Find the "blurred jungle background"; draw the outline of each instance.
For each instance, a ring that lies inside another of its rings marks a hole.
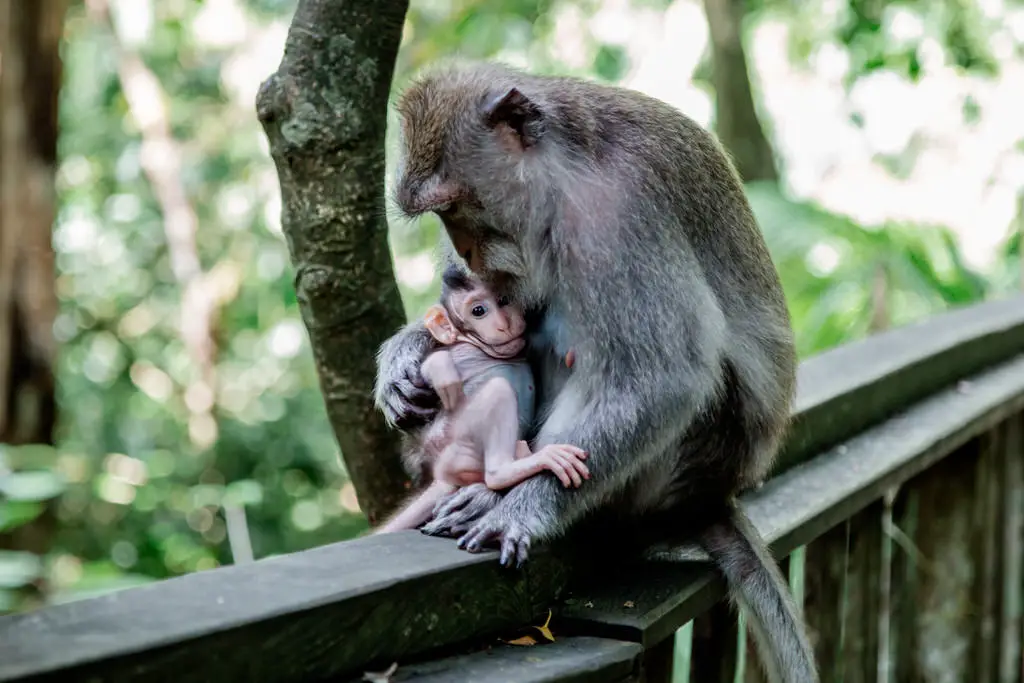
[[[0,0],[0,132],[0,613],[353,537],[366,528],[329,424],[296,298],[292,264],[281,227],[281,190],[253,104],[260,83],[277,68],[296,0]],[[411,0],[394,79],[395,91],[427,63],[450,56],[493,58],[539,71],[574,74],[632,87],[666,100],[717,132],[736,160],[782,276],[803,356],[960,304],[1001,296],[1020,288],[1024,179],[1024,1],[973,0]],[[437,294],[436,220],[390,223],[395,270],[407,315],[418,315]]]

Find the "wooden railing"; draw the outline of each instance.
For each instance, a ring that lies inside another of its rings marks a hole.
[[[1021,683],[1024,540],[1024,297],[966,308],[824,353],[801,364],[794,428],[773,479],[742,498],[745,509],[784,566],[812,633],[823,682],[914,681]],[[398,664],[390,681],[709,681],[761,681],[755,655],[722,599],[724,586],[709,564],[650,560],[625,576],[603,578],[581,590],[572,577],[600,568],[572,567],[550,553],[538,552],[523,571],[501,570],[493,553],[467,555],[448,540],[407,533],[358,539],[250,564],[208,571],[0,620],[0,681],[355,681]],[[551,610],[552,643],[538,629]],[[508,643],[524,633],[533,634],[535,646]],[[666,548],[661,558],[679,554],[680,548]]]

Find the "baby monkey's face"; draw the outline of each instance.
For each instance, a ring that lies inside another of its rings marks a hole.
[[[451,303],[467,332],[474,336],[501,356],[513,356],[522,350],[526,342],[523,337],[526,327],[523,311],[520,307],[509,302],[508,297],[496,296],[490,289],[478,287],[468,291],[453,293]]]

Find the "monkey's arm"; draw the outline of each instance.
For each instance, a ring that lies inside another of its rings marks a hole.
[[[462,381],[452,355],[448,349],[443,348],[430,353],[421,365],[421,374],[429,385],[439,394],[443,407],[447,410],[454,410],[463,398]]]
[[[454,491],[456,487],[441,481],[434,481],[430,486],[412,500],[385,524],[375,530],[373,534],[388,533],[408,529],[414,529],[424,523],[430,518],[434,505],[446,495]]]
[[[420,372],[421,364],[425,354],[432,346],[432,338],[421,320],[416,320],[408,324],[383,343],[377,353],[377,374],[374,396],[376,405],[383,413],[388,423],[404,431],[426,424],[434,418],[439,408],[439,396],[429,386]]]

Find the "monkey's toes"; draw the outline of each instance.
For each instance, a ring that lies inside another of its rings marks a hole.
[[[519,538],[507,538],[503,539],[501,550],[500,564],[505,567],[510,567],[514,559],[517,570],[524,565],[528,558],[530,543],[528,537],[521,537]]]

